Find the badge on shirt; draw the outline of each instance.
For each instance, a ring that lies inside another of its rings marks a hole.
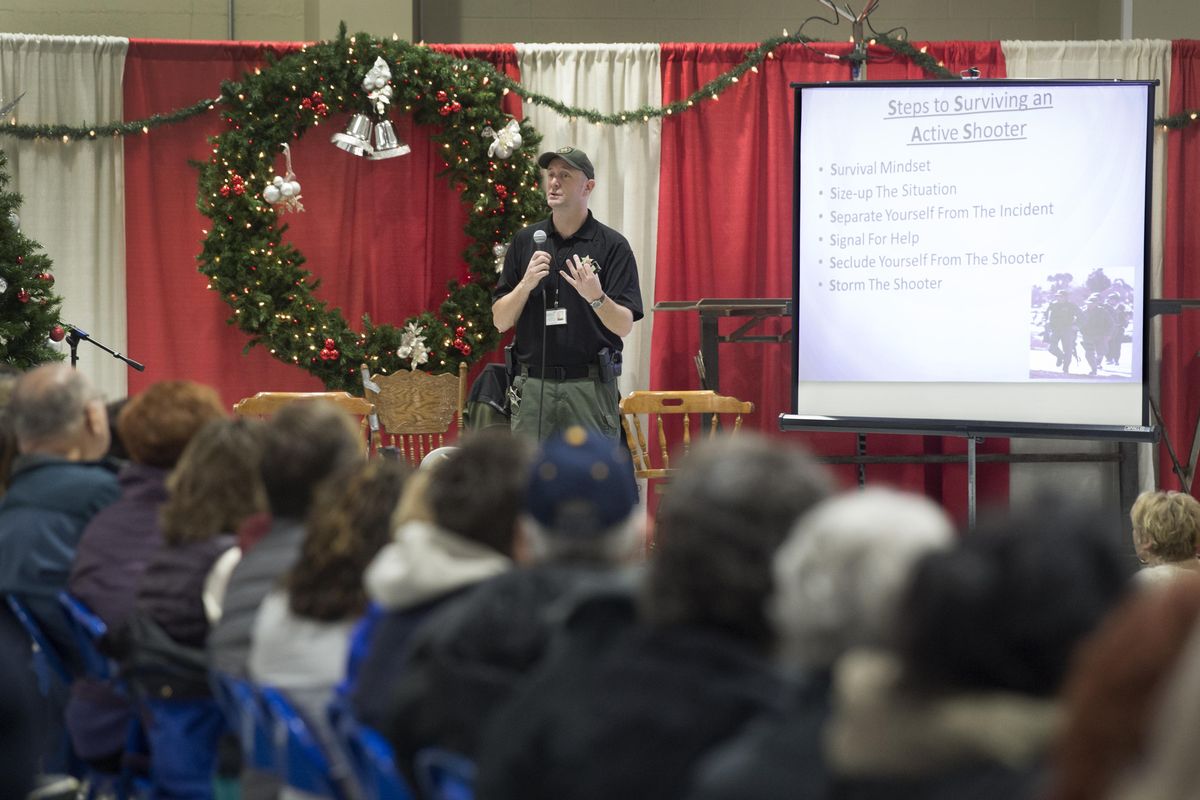
[[[546,310],[545,315],[545,324],[548,328],[550,326],[567,325],[567,313],[565,308],[551,308]]]
[[[600,270],[600,265],[589,255],[585,255],[580,259],[582,267],[589,269],[593,273],[598,273]]]

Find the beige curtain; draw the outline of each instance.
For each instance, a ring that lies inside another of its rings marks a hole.
[[[74,142],[21,140],[0,135],[0,146],[8,155],[13,187],[24,196],[20,215],[22,232],[38,242],[53,264],[57,290],[64,299],[62,317],[119,352],[126,344],[123,145],[120,139]],[[12,117],[21,124],[77,124],[121,120],[123,107],[122,78],[128,41],[120,38],[0,35],[0,97],[11,98],[25,92]],[[126,365],[85,342],[79,345],[79,366],[111,400],[126,396]]]
[[[629,240],[638,264],[645,317],[624,341],[625,369],[620,383],[622,394],[649,387],[649,353],[653,315],[655,258],[657,241],[661,123],[657,120],[620,126],[598,125],[581,119],[571,120],[543,107],[526,102],[524,112],[543,137],[542,149],[551,149],[573,143],[589,154],[596,168],[596,187],[589,205],[597,219],[621,232]],[[658,44],[551,44],[547,45],[517,44],[522,80],[529,89],[572,106],[607,113],[661,104],[661,82]]]

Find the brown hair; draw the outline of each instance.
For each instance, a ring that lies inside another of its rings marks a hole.
[[[1166,562],[1184,561],[1196,558],[1196,549],[1200,532],[1200,502],[1189,494],[1173,491],[1149,491],[1139,495],[1130,511],[1136,541],[1147,546],[1152,555]]]
[[[204,540],[223,533],[233,533],[248,516],[266,510],[266,500],[260,476],[260,465],[265,431],[262,423],[252,419],[222,419],[212,420],[192,437],[167,481],[168,498],[161,511],[161,525],[165,541],[171,545]]]
[[[367,599],[362,580],[363,572],[379,550],[390,540],[392,515],[411,470],[405,465],[388,459],[357,464],[328,483],[318,494],[299,559],[283,582],[290,595],[290,608],[297,615],[322,621],[337,621],[361,614],[366,609]]]
[[[292,403],[279,410],[267,424],[267,435],[262,464],[262,475],[272,516],[301,520],[307,516],[316,490],[331,475],[351,466],[365,457],[358,430],[348,415],[331,403],[321,401]]]
[[[1200,579],[1188,576],[1165,586],[1148,588],[1133,594],[1082,646],[1073,664],[1065,689],[1065,726],[1054,752],[1054,783],[1048,800],[1088,800],[1106,795],[1115,777],[1138,758],[1146,744],[1150,723],[1167,679],[1185,647],[1200,615]]]
[[[196,432],[212,419],[225,416],[224,408],[216,391],[211,387],[190,381],[176,380],[157,382],[128,401],[117,416],[117,430],[121,441],[133,461],[155,467],[170,468],[175,465],[188,442]]]

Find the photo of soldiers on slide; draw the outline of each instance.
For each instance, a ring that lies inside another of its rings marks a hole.
[[[1050,353],[1056,357],[1057,365],[1066,374],[1069,370],[1069,365],[1075,353],[1075,347],[1077,328],[1082,313],[1079,307],[1069,299],[1067,290],[1059,290],[1054,299],[1047,307],[1044,317],[1044,334]]]
[[[1097,292],[1089,297],[1080,315],[1079,330],[1085,354],[1090,370],[1089,375],[1096,375],[1099,368],[1110,352],[1110,341],[1117,335],[1117,320],[1115,310],[1104,303]]]

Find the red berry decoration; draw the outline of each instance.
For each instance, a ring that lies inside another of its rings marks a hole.
[[[323,103],[319,103],[316,108],[316,112],[321,116],[328,116],[328,107]]]
[[[451,107],[448,105],[444,105],[438,108],[438,113],[442,116],[448,116],[451,112]]]
[[[52,341],[61,342],[65,337],[65,329],[60,325],[54,325],[50,332],[49,337]]]
[[[19,255],[16,257],[16,261],[17,265],[23,265],[24,261],[24,260],[23,256]]]
[[[228,197],[231,191],[230,185],[223,185],[219,191],[222,197]]]
[[[24,289],[19,289],[16,296],[18,301],[21,303],[28,303],[31,298],[30,293]]]
[[[448,94],[443,90],[439,90],[435,96],[438,101],[444,103],[448,100]]]
[[[451,111],[456,113],[462,110],[462,105],[457,101],[451,102]]]

